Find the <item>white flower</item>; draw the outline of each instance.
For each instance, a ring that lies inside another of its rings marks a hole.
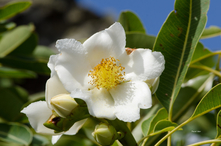
[[[66,90],[70,92],[72,97],[82,99],[86,102],[91,115],[98,118],[106,118],[112,120],[116,118],[126,122],[134,122],[140,118],[140,109],[146,109],[151,107],[152,103],[150,86],[154,86],[154,93],[158,85],[158,78],[164,70],[165,61],[163,55],[159,52],[153,52],[149,49],[135,49],[125,48],[125,32],[121,24],[116,22],[111,26],[109,28],[97,33],[92,36],[82,44],[74,39],[63,39],[57,41],[56,46],[60,52],[55,58],[55,64],[54,68],[56,71],[60,80],[64,86]]]
[[[53,144],[57,142],[57,141],[62,135],[63,134],[69,135],[73,135],[77,133],[80,128],[82,127],[86,120],[87,119],[84,119],[75,123],[68,131],[61,133],[54,133],[54,130],[48,128],[43,125],[49,118],[52,114],[52,110],[54,110],[56,111],[53,105],[51,105],[51,99],[56,96],[60,95],[64,96],[65,95],[71,94],[66,90],[65,90],[57,75],[57,74],[54,69],[54,64],[57,56],[53,56],[55,55],[51,56],[49,61],[48,66],[51,70],[51,78],[49,79],[48,80],[46,84],[46,93],[45,97],[46,101],[40,101],[32,103],[21,111],[22,113],[26,114],[29,120],[31,125],[35,130],[38,133],[44,134],[48,134],[53,135],[52,138],[52,142]]]

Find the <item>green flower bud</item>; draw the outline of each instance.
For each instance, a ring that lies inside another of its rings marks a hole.
[[[72,110],[78,106],[77,102],[68,94],[61,94],[59,95],[58,95],[52,98],[50,102],[51,102],[51,105],[54,110],[59,116],[64,118],[68,116],[72,111]]]
[[[96,141],[102,145],[104,146],[111,145],[112,145],[117,138],[118,138],[118,134],[113,126],[107,123],[101,123],[95,127],[95,131],[92,134]]]

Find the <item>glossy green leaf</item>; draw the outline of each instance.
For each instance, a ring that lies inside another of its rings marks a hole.
[[[153,115],[150,117],[142,123],[142,131],[143,135],[147,136],[145,135],[147,135],[150,128],[151,123],[154,117],[154,115]]]
[[[218,55],[211,55],[212,53],[211,51],[205,48],[204,47],[201,43],[198,43],[198,44],[195,50],[193,57],[191,61],[191,65],[198,66],[205,66],[211,68],[215,68],[217,64],[218,60]],[[184,82],[188,81],[190,79],[197,77],[197,76],[209,74],[211,72],[204,70],[190,67],[186,75]]]
[[[0,23],[0,33],[4,32],[8,30],[10,30],[14,28],[15,28],[16,24],[12,22],[8,22],[10,23]]]
[[[4,35],[5,36],[1,39],[0,44],[0,57],[4,57],[5,56],[14,50],[19,46],[27,39],[29,38],[31,34],[34,29],[34,26],[32,25],[28,25],[30,26],[20,26],[16,28]]]
[[[158,122],[155,126],[153,131],[153,135],[158,134],[169,131],[173,130],[176,126],[177,126],[179,125],[175,123],[167,120],[162,120]]]
[[[121,23],[124,28],[126,32],[134,32],[134,31],[136,32],[145,33],[145,31],[144,27],[142,23],[136,14],[132,13],[134,12],[129,11],[125,11],[121,13],[118,21]]]
[[[141,128],[142,126],[142,131],[144,135],[145,136],[146,136],[153,132],[154,127],[158,121],[159,122],[160,120],[167,119],[168,117],[168,116],[167,112],[165,108],[161,108],[156,114],[143,122]]]
[[[31,57],[22,57],[6,56],[8,57],[0,58],[0,62],[2,65],[11,67],[19,69],[23,69],[33,71],[37,73],[49,75],[50,73],[50,71],[48,67],[47,66],[48,60],[42,59],[38,59]]]
[[[19,46],[9,54],[7,55],[31,55],[35,49],[38,43],[38,38],[36,33],[31,33],[31,35]]]
[[[0,20],[4,20],[12,17],[19,13],[24,11],[25,10],[30,7],[31,3],[30,1],[26,1],[24,2],[18,2],[10,3],[6,5],[5,6],[0,8]]]
[[[216,138],[221,138],[221,110],[220,110],[217,115],[217,121],[216,125],[217,133]]]
[[[173,116],[172,121],[176,121],[181,117],[189,110],[191,106],[197,104],[204,95],[211,89],[213,81],[214,75],[212,74],[208,74],[206,75],[202,75],[190,80],[182,85],[182,87],[174,104],[173,111]]]
[[[153,36],[147,35],[143,33],[137,32],[130,32],[126,33],[126,47],[133,48],[147,48],[152,49],[155,41],[155,37]]]
[[[193,118],[194,118],[194,119],[213,110],[217,108],[221,107],[221,102],[220,98],[221,92],[221,84],[219,84],[217,85],[210,90],[202,99],[197,106],[192,116],[190,117]]]
[[[27,92],[22,88],[17,86],[13,87],[5,88],[0,88],[1,101],[0,104],[0,117],[1,117],[6,120],[11,121],[15,120],[20,113],[21,109],[25,102],[27,102],[28,96]]]
[[[23,145],[29,145],[31,143],[32,139],[32,133],[29,128],[23,125],[16,123],[9,123],[11,124],[4,123],[0,123],[0,139],[7,142],[10,142]]]
[[[49,48],[45,46],[37,46],[32,55],[38,58],[50,59],[49,58],[50,56],[56,53],[54,52]]]
[[[196,0],[198,1],[190,0],[185,1],[181,0],[176,0],[175,5],[175,10],[170,13],[167,19],[163,25],[157,37],[156,41],[154,45],[154,51],[160,51],[164,55],[166,63],[165,65],[165,69],[161,76],[160,81],[159,87],[156,93],[157,97],[161,103],[169,112],[169,118],[171,118],[172,114],[173,105],[176,98],[179,92],[182,83],[184,79],[195,48],[198,42],[206,24],[207,18],[207,12],[209,8],[209,0]]]
[[[25,70],[21,70],[5,67],[0,67],[0,77],[3,78],[32,78],[36,77],[36,74],[34,72]]]
[[[205,29],[201,37],[201,39],[204,39],[213,37],[220,36],[221,34],[221,28],[220,28],[216,26],[210,26],[209,28]]]
[[[35,134],[33,137],[33,139],[31,145],[32,146],[46,146],[50,143],[48,139],[47,138],[40,135]]]

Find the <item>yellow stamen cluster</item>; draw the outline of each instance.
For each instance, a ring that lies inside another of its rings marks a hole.
[[[101,88],[105,88],[108,90],[115,87],[119,84],[124,81],[124,79],[125,71],[122,75],[122,71],[126,68],[124,67],[122,67],[120,63],[117,67],[116,61],[114,57],[108,57],[110,58],[102,59],[100,63],[92,69],[88,75],[89,77],[90,75],[92,79],[89,83],[93,85],[99,89]],[[118,59],[117,61],[119,61]]]

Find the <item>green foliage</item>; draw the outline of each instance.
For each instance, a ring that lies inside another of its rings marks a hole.
[[[36,74],[34,72],[26,70],[12,69],[14,68],[4,67],[0,67],[0,77],[3,78],[35,78],[36,76]]]
[[[174,128],[178,126],[179,125],[175,123],[168,120],[160,120],[155,126],[153,132],[154,133],[156,134],[165,132],[173,130]]]
[[[221,138],[221,110],[220,110],[217,115],[217,121],[216,125],[217,133],[216,138]]]
[[[143,33],[137,32],[130,32],[126,33],[126,47],[135,48],[148,48],[152,49],[154,44],[155,38],[154,36],[147,35]]]
[[[156,115],[151,117],[143,122],[142,125],[142,129],[144,136],[146,136],[153,132],[154,128],[158,121],[163,120],[168,118],[168,116],[167,112],[165,108],[161,108],[156,114]]]
[[[19,13],[24,11],[25,10],[30,7],[31,3],[30,1],[25,1],[27,2],[20,2],[10,3],[6,5],[5,6],[0,8],[0,20],[3,20],[8,19]]]
[[[32,25],[28,25],[30,26],[20,26],[5,34],[3,38],[1,39],[0,44],[0,57],[4,57],[14,50],[19,46],[26,40],[27,40],[33,31],[34,30],[34,26]]]
[[[156,93],[157,99],[153,97],[154,112],[146,110],[141,110],[141,119],[133,123],[127,123],[117,120],[108,120],[100,119],[89,116],[87,107],[83,101],[76,99],[78,106],[78,112],[73,110],[73,115],[59,120],[55,114],[56,124],[52,117],[47,121],[46,126],[53,129],[57,132],[62,132],[67,130],[77,121],[84,118],[89,118],[83,129],[73,136],[64,135],[54,146],[66,145],[73,146],[78,146],[86,145],[91,146],[98,145],[94,140],[91,134],[96,124],[105,121],[113,125],[115,129],[126,135],[121,139],[112,145],[114,146],[122,145],[133,146],[137,144],[136,140],[138,139],[139,143],[143,141],[142,145],[166,145],[164,141],[172,135],[172,143],[177,143],[177,145],[185,145],[185,135],[196,127],[188,123],[199,117],[202,122],[203,127],[208,126],[200,133],[193,133],[199,136],[206,136],[202,133],[206,133],[213,139],[197,143],[200,144],[213,143],[212,146],[218,146],[221,141],[221,111],[217,114],[216,123],[212,119],[216,112],[210,112],[215,109],[220,110],[221,104],[220,96],[221,94],[221,81],[220,64],[219,66],[221,51],[213,52],[206,48],[199,40],[213,37],[221,35],[221,28],[214,26],[204,29],[207,19],[206,15],[209,7],[209,0],[176,0],[174,11],[171,12],[163,25],[157,37],[147,34],[142,22],[136,14],[130,11],[126,11],[122,12],[118,20],[122,25],[126,33],[126,47],[133,48],[149,48],[155,51],[159,51],[164,55],[166,63],[164,71],[160,78],[160,84]],[[37,78],[39,74],[44,75],[50,75],[50,71],[47,65],[50,55],[55,54],[47,46],[38,46],[38,37],[33,24],[18,26],[14,23],[6,20],[25,10],[31,5],[31,2],[15,2],[0,8],[0,93],[1,97],[0,108],[0,145],[5,146],[17,145],[46,146],[52,146],[51,141],[51,136],[35,134],[33,136],[27,117],[20,113],[21,109],[32,102],[39,100],[44,100],[44,92],[40,92],[33,95],[29,95],[27,90],[18,85],[23,83],[28,78]],[[182,132],[182,140],[174,141],[176,135],[175,131]],[[215,126],[217,130],[216,139],[208,133],[215,133]],[[131,134],[134,129],[133,134],[139,132],[143,137]],[[169,146],[171,142],[169,138],[167,143]],[[208,128],[211,131],[207,132]]]
[[[122,12],[120,16],[118,21],[121,23],[124,28],[127,34],[128,31],[129,32],[136,32],[145,33],[145,30],[143,25],[138,16],[132,12],[130,11],[124,11],[126,12]]]
[[[221,84],[219,84],[216,86],[207,93],[200,102],[197,106],[192,116],[191,117],[191,118],[195,118],[200,116],[213,110],[217,108],[221,107],[221,100],[219,99],[221,92]]]
[[[205,29],[201,37],[201,39],[204,39],[213,37],[220,36],[221,34],[221,28],[220,28],[216,26],[210,26],[209,28]]]
[[[209,8],[209,0],[189,1],[176,0],[175,5],[175,10],[170,13],[167,19],[163,25],[159,33],[155,42],[153,50],[156,51],[160,51],[164,55],[166,63],[165,65],[165,69],[161,76],[161,80],[158,89],[156,93],[159,100],[164,107],[168,110],[169,114],[169,119],[172,115],[173,105],[178,94],[182,83],[185,77],[190,62],[196,46],[199,40],[205,26],[207,18],[207,12]]]
[[[17,123],[8,123],[10,124],[4,123],[0,123],[0,140],[7,142],[9,142],[12,146],[15,142],[15,144],[25,145],[29,145],[31,143],[32,139],[32,133],[28,127]]]
[[[145,32],[145,30],[143,25],[139,18],[134,13],[129,11],[124,11],[126,12],[122,12],[120,16],[118,21],[122,24],[126,33],[126,47],[133,48],[148,48],[152,49],[154,44],[155,38],[154,36],[148,35]]]
[[[0,88],[1,101],[0,104],[0,117],[4,118],[5,120],[12,121],[16,119],[20,114],[20,112],[24,103],[28,101],[28,95],[26,91],[20,87],[18,86],[14,87],[10,87]]]

